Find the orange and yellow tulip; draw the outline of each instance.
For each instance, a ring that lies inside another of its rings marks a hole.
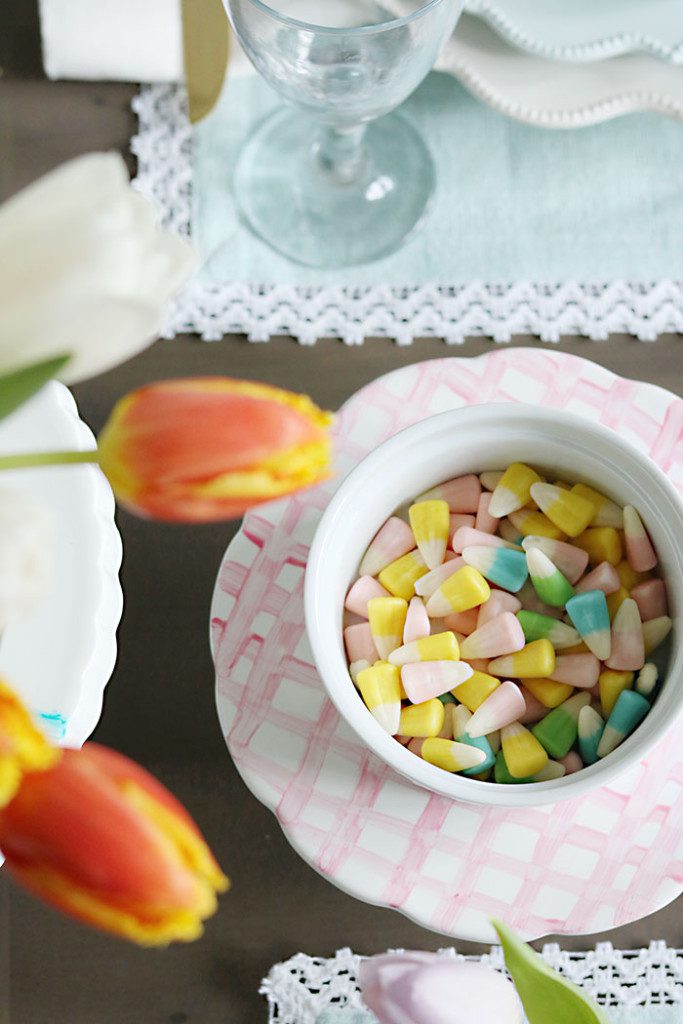
[[[202,934],[202,921],[216,909],[216,893],[226,890],[229,884],[189,815],[173,796],[146,771],[122,755],[95,744],[87,744],[80,750],[65,750],[52,767],[24,775],[15,797],[0,811],[0,848],[6,857],[5,870],[35,895],[78,920],[144,945],[165,945],[172,941],[190,941]]]
[[[34,725],[27,710],[13,692],[0,679],[0,809],[9,803],[18,791],[24,774],[28,772],[41,771],[50,767],[60,758],[60,752],[50,746],[42,734]]]
[[[129,393],[117,403],[99,438],[99,461],[120,503],[140,515],[165,521],[205,522],[239,517],[250,507],[316,484],[329,475],[331,444],[328,428],[332,418],[306,397],[263,384],[219,377],[159,381]]]

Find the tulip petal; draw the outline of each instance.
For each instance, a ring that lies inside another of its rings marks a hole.
[[[24,774],[28,772],[40,772],[54,765],[59,759],[61,755],[60,751],[51,747],[43,735],[34,725],[28,712],[9,687],[0,681],[0,808],[6,806],[13,798],[18,790]]]

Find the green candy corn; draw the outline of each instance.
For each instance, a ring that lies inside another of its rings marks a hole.
[[[578,717],[581,709],[590,703],[591,695],[587,692],[582,692],[574,695],[552,710],[538,723],[531,730],[550,756],[555,759],[563,758],[570,750],[577,738],[578,728]]]
[[[645,697],[633,690],[624,690],[619,696],[608,719],[597,749],[598,758],[604,757],[615,749],[640,723],[650,709],[649,701]]]
[[[559,650],[574,646],[580,643],[580,635],[576,629],[549,616],[536,612],[522,609],[515,614],[523,630],[526,643],[541,639],[548,639],[555,649]]]
[[[589,704],[580,709],[578,720],[578,737],[579,751],[585,765],[591,765],[598,760],[598,748],[605,724],[600,714]]]
[[[538,548],[530,548],[527,552],[527,562],[531,581],[538,596],[544,603],[552,607],[564,607],[566,603],[574,594],[574,590],[570,583],[543,551]]]

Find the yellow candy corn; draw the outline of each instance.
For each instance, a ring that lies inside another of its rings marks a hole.
[[[619,590],[607,596],[606,600],[610,620],[611,622],[614,618],[623,601],[630,597],[629,591],[622,586]]]
[[[456,772],[472,768],[483,763],[487,759],[484,751],[474,746],[443,738],[429,738],[424,741],[421,750],[421,757],[430,763],[450,772]]]
[[[612,565],[617,566],[622,559],[622,541],[619,533],[614,527],[590,527],[573,539],[573,544],[588,553],[591,565],[597,565],[606,560]]]
[[[484,672],[474,671],[471,677],[450,692],[473,713],[478,708],[500,684],[500,680]]]
[[[541,477],[530,467],[521,463],[512,463],[505,471],[502,477],[494,489],[489,508],[490,515],[499,518],[506,516],[526,505],[529,500],[531,485],[541,481]]]
[[[499,677],[523,679],[534,678],[543,678],[551,675],[555,667],[555,650],[548,639],[540,639],[527,644],[519,652],[494,659],[489,662],[488,670],[491,674]]]
[[[541,536],[556,540],[562,540],[565,535],[543,512],[523,509],[511,513],[508,517],[511,524],[524,536]]]
[[[485,603],[488,599],[491,591],[488,583],[479,571],[470,566],[466,565],[447,578],[435,592],[429,598],[426,607],[429,618],[440,617],[455,612],[461,612]]]
[[[621,507],[601,493],[582,483],[577,483],[571,488],[572,492],[587,500],[593,504],[595,511],[591,524],[596,527],[609,526],[619,529],[623,528],[623,511]]]
[[[524,686],[545,706],[551,708],[558,706],[572,694],[574,687],[564,683],[559,683],[549,679],[543,678],[526,678]]]
[[[416,550],[410,552],[386,566],[379,574],[378,578],[381,585],[393,595],[408,601],[415,595],[414,583],[429,571],[426,563],[421,553]]]
[[[445,631],[422,638],[404,645],[394,650],[389,656],[390,663],[400,666],[416,662],[423,661],[459,660],[460,655],[458,641],[453,631]]]
[[[396,666],[380,661],[373,666],[365,669],[358,674],[357,684],[364,702],[373,716],[390,735],[394,735],[399,732],[399,727],[401,711],[400,694],[400,671]]]
[[[404,599],[397,597],[377,597],[369,600],[367,605],[370,629],[375,646],[381,660],[387,660],[390,654],[401,645],[404,625],[407,612],[407,603]]]
[[[409,520],[417,546],[430,570],[442,564],[446,551],[450,529],[449,506],[447,502],[442,500],[429,500],[417,502],[409,507]]]
[[[412,737],[437,737],[444,724],[445,715],[444,706],[438,698],[433,698],[422,703],[409,706],[401,710],[398,732],[403,736]]]
[[[527,778],[534,776],[544,768],[548,761],[548,754],[540,743],[532,733],[519,723],[517,722],[501,728],[502,751],[509,773],[515,778]]]
[[[582,533],[589,525],[595,514],[595,506],[585,498],[573,491],[566,491],[547,483],[534,483],[531,488],[531,496],[545,515],[564,533],[571,537],[575,537]]]
[[[616,567],[623,588],[629,592],[640,583],[650,579],[652,575],[652,571],[642,572],[637,572],[633,570],[625,558]]]
[[[634,675],[633,671],[625,671],[605,670],[600,674],[598,682],[599,686],[600,700],[604,719],[608,718],[620,693],[626,689],[631,689],[633,685]]]

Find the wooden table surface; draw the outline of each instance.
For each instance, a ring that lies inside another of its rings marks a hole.
[[[214,712],[213,673],[207,643],[207,614],[217,566],[238,524],[191,528],[152,524],[118,513],[125,554],[122,575],[126,604],[119,635],[119,655],[95,738],[139,760],[172,788],[196,817],[234,885],[200,942],[163,951],[144,951],[82,928],[42,907],[0,878],[1,905],[8,927],[1,943],[0,1018],[16,1024],[213,1024],[265,1021],[265,1002],[257,995],[258,983],[271,964],[298,951],[327,955],[344,945],[366,954],[398,946],[434,949],[448,942],[393,912],[368,906],[334,888],[300,860],[284,839],[273,816],[245,789],[227,754]],[[6,197],[65,159],[96,148],[124,152],[136,125],[129,106],[136,87],[123,84],[48,83],[42,75],[34,0],[6,0],[0,24],[0,198]],[[135,360],[75,389],[82,416],[97,432],[116,398],[129,389],[155,378],[224,373],[309,392],[321,406],[334,409],[366,382],[395,367],[450,354],[442,342],[428,338],[403,349],[383,339],[350,349],[331,339],[306,349],[285,338],[260,346],[232,336],[215,345],[181,337],[159,342]],[[601,343],[566,337],[558,348],[592,359],[619,374],[656,383],[683,395],[683,363],[680,337],[668,336],[651,345],[620,336]],[[646,919],[600,936],[560,939],[566,947],[583,948],[602,938],[622,947],[642,946],[657,938],[683,947],[680,901]],[[478,338],[453,351],[457,356],[478,355],[493,343]],[[518,338],[515,345],[539,345],[533,338]],[[462,942],[461,950],[482,949]]]

